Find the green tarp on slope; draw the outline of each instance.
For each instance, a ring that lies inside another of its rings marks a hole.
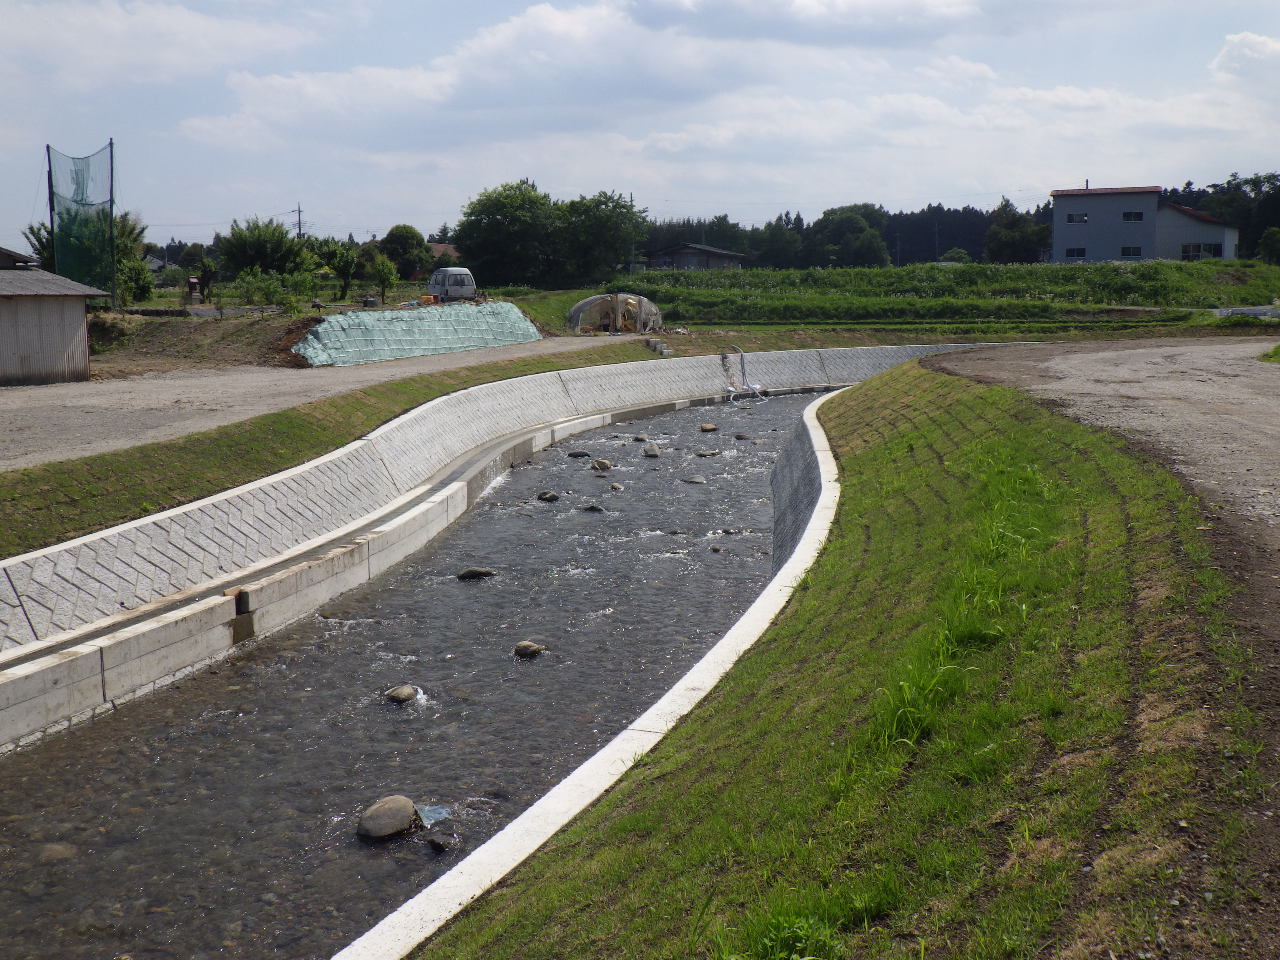
[[[406,309],[346,313],[327,318],[312,329],[292,350],[314,366],[340,366],[528,342],[540,339],[538,331],[514,304],[504,302],[490,302],[481,304],[455,304]]]

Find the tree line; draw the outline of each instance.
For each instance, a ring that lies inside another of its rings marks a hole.
[[[554,199],[528,178],[483,191],[464,206],[456,226],[442,225],[427,238],[412,224],[394,224],[381,239],[298,236],[280,221],[250,217],[207,243],[147,243],[145,225],[135,213],[123,212],[115,218],[115,289],[125,305],[151,296],[153,279],[142,259],[149,254],[173,265],[170,282],[195,275],[205,298],[216,283],[237,285],[244,300],[273,303],[314,294],[319,276],[328,276],[337,282],[339,299],[346,300],[354,283],[368,283],[379,290],[383,300],[395,282],[416,279],[456,262],[448,251],[437,254],[430,244],[451,243],[485,286],[590,287],[677,244],[696,243],[742,254],[746,266],[780,268],[886,266],[938,260],[1010,263],[1041,261],[1050,243],[1051,205],[1047,202],[1024,213],[1005,197],[993,210],[932,204],[916,211],[891,213],[878,204],[858,203],[828,208],[812,221],[788,210],[763,225],[742,225],[727,216],[656,220],[621,194],[603,191],[567,201]],[[1208,213],[1239,229],[1241,255],[1280,263],[1280,173],[1242,177],[1234,172],[1226,181],[1198,188],[1192,182],[1164,191],[1164,199]],[[82,281],[106,289],[112,285],[106,228],[96,220],[78,225],[75,241],[91,253],[99,247],[101,267]],[[23,231],[36,257],[47,268],[53,261],[48,225],[33,222]]]

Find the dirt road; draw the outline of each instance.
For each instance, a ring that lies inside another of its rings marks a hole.
[[[601,340],[560,337],[519,344],[346,367],[299,369],[280,367],[244,366],[152,373],[121,379],[22,387],[0,387],[0,471],[56,460],[71,459],[145,443],[171,439],[385,381],[490,362],[573,351],[601,345]],[[608,342],[638,338],[624,335]]]

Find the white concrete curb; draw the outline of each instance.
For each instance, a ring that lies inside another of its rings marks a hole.
[[[818,462],[821,488],[817,504],[791,556],[729,631],[676,685],[627,728],[507,826],[446,873],[334,956],[333,960],[400,960],[510,872],[609,788],[709,692],[739,658],[762,635],[785,606],[797,585],[817,558],[834,519],[840,493],[837,466],[826,437],[817,420],[817,409],[837,393],[830,393],[805,408],[803,419]]]

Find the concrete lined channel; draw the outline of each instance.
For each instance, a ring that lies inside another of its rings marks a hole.
[[[689,409],[568,439],[514,470],[465,518],[412,560],[208,672],[129,704],[110,716],[0,760],[0,900],[6,905],[0,952],[3,957],[327,957],[461,859],[637,716],[692,664],[745,609],[771,573],[769,469],[811,397],[775,397],[766,404]],[[355,819],[363,806],[391,792],[452,811],[437,829],[452,846],[440,855],[420,836],[373,847],[354,838]],[[424,696],[402,707],[387,703],[380,692],[402,680],[422,687]],[[551,650],[530,663],[514,659],[511,647],[521,639],[541,639]],[[492,567],[498,577],[460,583],[453,574],[467,565]],[[658,458],[644,457],[635,433],[646,432],[663,450]],[[589,467],[595,457],[614,461],[607,472]],[[561,497],[550,503],[535,498],[544,489]],[[702,421],[719,424],[717,433],[700,433]]]

